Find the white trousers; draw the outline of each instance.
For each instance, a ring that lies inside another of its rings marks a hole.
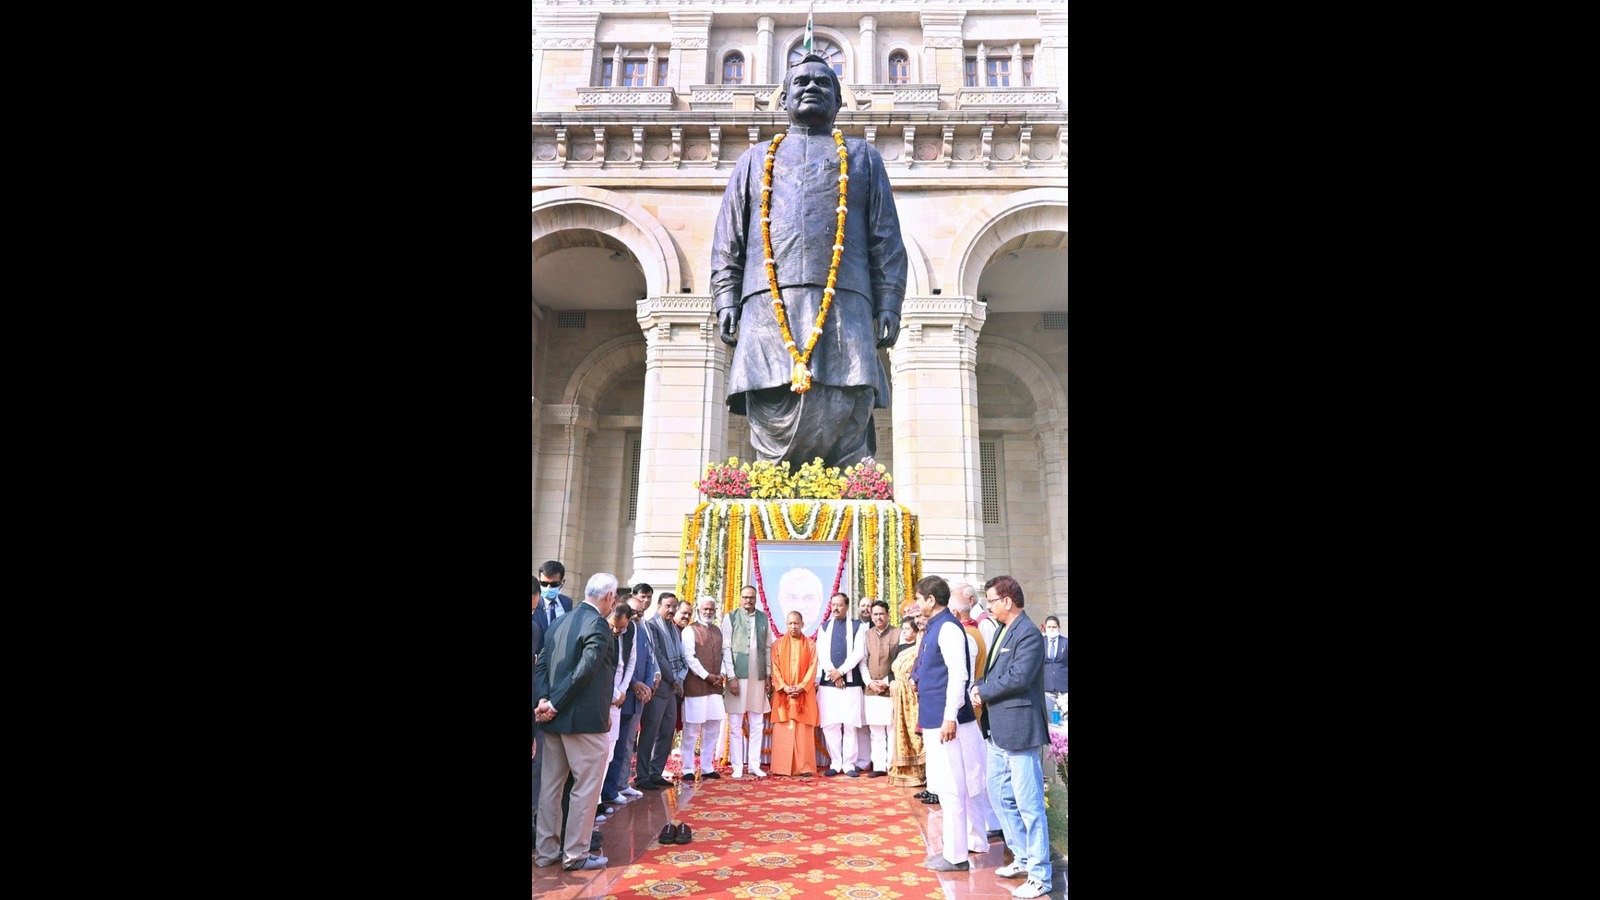
[[[855,764],[858,748],[857,729],[853,726],[845,724],[831,724],[818,727],[823,733],[825,743],[830,760],[830,768],[836,771],[846,771]]]
[[[978,722],[958,724],[956,740],[942,741],[940,728],[923,729],[926,766],[927,789],[938,796],[940,814],[942,818],[943,858],[952,863],[966,862],[968,852],[988,853],[987,823],[993,816],[986,789],[986,751]]]
[[[700,744],[698,766],[698,771],[703,774],[715,772],[715,755],[719,742],[720,730],[725,724],[725,719],[713,719],[706,722],[684,724],[682,743],[682,778],[692,778],[696,771],[694,748],[698,740]]]
[[[734,777],[742,776],[748,761],[748,767],[751,774],[760,771],[760,762],[764,728],[764,714],[756,712],[731,713],[728,719],[729,743],[729,757]],[[743,736],[747,730],[748,737]]]

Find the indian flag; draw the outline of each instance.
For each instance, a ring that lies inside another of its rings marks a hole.
[[[805,30],[804,45],[806,53],[813,53],[814,45],[814,25],[812,4],[808,4],[808,17]]]

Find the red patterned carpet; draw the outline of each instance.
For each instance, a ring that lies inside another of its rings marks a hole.
[[[600,827],[609,864],[605,870],[577,873],[551,866],[533,869],[532,895],[535,900],[646,900],[699,897],[769,900],[956,900],[960,898],[1008,898],[1021,879],[999,879],[992,871],[1009,860],[1000,841],[993,842],[987,855],[970,855],[971,872],[935,873],[923,867],[931,843],[939,846],[940,807],[924,805],[910,796],[919,789],[889,786],[888,779],[836,777],[746,779],[734,781],[724,769],[720,779],[653,792],[621,808]],[[656,839],[666,822],[687,822],[694,833],[690,845],[662,845]],[[1052,898],[1065,896],[1065,865],[1059,863]]]

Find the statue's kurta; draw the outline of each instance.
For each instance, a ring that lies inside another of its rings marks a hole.
[[[790,459],[798,465],[820,455],[828,465],[850,465],[873,451],[872,409],[888,407],[889,383],[876,351],[875,318],[881,312],[900,313],[905,291],[907,260],[888,175],[878,152],[859,138],[846,138],[848,184],[844,247],[836,283],[836,294],[811,360],[812,388],[803,395],[789,391],[795,362],[787,351],[771,302],[761,230],[761,187],[768,141],[742,155],[729,180],[713,237],[711,286],[716,311],[742,307],[726,392],[730,412],[750,416],[754,441],[762,459]],[[791,333],[801,352],[816,321],[828,275],[837,225],[839,158],[831,129],[791,124],[775,156],[770,209],[772,250]]]

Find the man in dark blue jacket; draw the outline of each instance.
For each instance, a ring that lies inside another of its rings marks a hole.
[[[605,868],[606,857],[590,856],[590,842],[596,806],[607,761],[610,713],[617,661],[617,643],[606,618],[616,601],[617,583],[615,576],[598,572],[586,585],[584,601],[562,616],[545,636],[545,646],[535,666],[536,719],[541,723],[545,740],[539,757],[543,771],[535,862],[543,867],[560,861],[567,870]],[[574,778],[568,815],[562,834],[562,795],[569,774]]]
[[[996,870],[1000,877],[1028,877],[1011,895],[1022,900],[1048,894],[1053,878],[1043,790],[1042,750],[1049,740],[1043,669],[1044,637],[1023,610],[1024,594],[1019,584],[1009,576],[997,576],[985,583],[988,610],[1003,626],[992,649],[983,679],[971,691],[970,699],[979,711],[980,726],[986,738],[988,790],[1000,819],[1006,844],[1013,854],[1013,862]]]
[[[549,560],[542,564],[533,578],[532,616],[535,656],[543,648],[544,640],[560,617],[572,612],[573,598],[559,592],[566,576],[564,566],[559,561]],[[532,802],[536,821],[542,786],[541,767],[535,762],[532,771]],[[542,730],[535,726],[534,733],[535,746],[533,753],[535,758],[543,751],[543,739]]]
[[[628,781],[633,769],[633,760],[642,712],[652,696],[658,677],[652,641],[641,623],[640,616],[651,600],[653,592],[648,585],[641,583],[626,601],[633,612],[627,631],[621,637],[619,663],[624,665],[630,654],[637,654],[631,683],[624,686],[625,699],[620,711],[619,734],[602,788],[602,799],[609,804],[626,803],[644,795],[639,790],[629,787]]]

